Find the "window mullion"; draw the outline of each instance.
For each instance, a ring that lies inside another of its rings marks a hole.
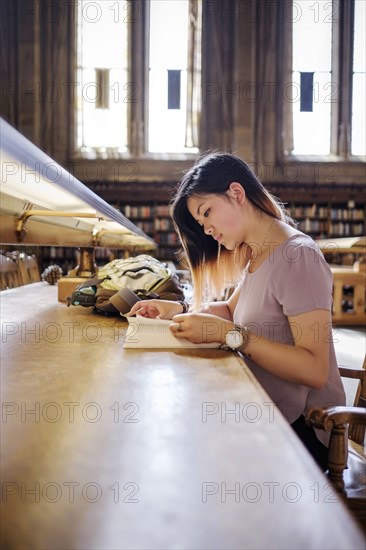
[[[331,106],[331,130],[330,153],[337,156],[339,153],[338,141],[340,125],[340,113],[341,115],[340,103],[342,95],[340,87],[341,87],[340,68],[340,60],[342,53],[341,43],[340,39],[341,35],[341,25],[340,18],[339,16],[333,20],[332,25],[332,85],[334,92],[333,99],[334,101]],[[341,5],[341,0],[333,0],[333,13],[336,13],[340,15]]]
[[[131,10],[129,52],[129,62],[130,70],[128,87],[130,89],[128,106],[129,112],[129,122],[128,136],[129,150],[132,157],[139,157],[147,151],[147,138],[146,131],[147,127],[148,103],[148,43],[149,2],[143,0],[131,0]]]
[[[334,59],[337,66],[338,79],[336,83],[338,94],[336,126],[334,130],[337,132],[336,141],[336,152],[341,158],[348,159],[351,155],[351,131],[352,109],[352,74],[353,56],[354,0],[346,2],[337,0],[338,14],[339,14],[338,47]]]
[[[281,116],[281,121],[276,128],[277,158],[281,158],[284,154],[286,156],[291,154],[294,148],[293,127],[293,103],[291,94],[287,101],[283,101],[284,94],[278,94],[277,101],[277,115]],[[279,24],[279,46],[281,58],[283,62],[281,66],[283,71],[280,74],[281,82],[280,89],[285,90],[292,89],[292,68],[293,56],[292,52],[293,32],[292,20],[289,18],[281,18]],[[286,13],[290,13],[292,5],[292,0],[286,0]]]

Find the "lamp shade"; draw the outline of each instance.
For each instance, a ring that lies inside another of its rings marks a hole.
[[[138,248],[144,250],[154,250],[156,243],[120,212],[102,199],[0,117],[0,159],[1,165],[0,214],[1,242],[12,244],[18,243],[42,245],[80,246],[105,246],[119,248]]]

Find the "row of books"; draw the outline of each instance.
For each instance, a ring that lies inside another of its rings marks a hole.
[[[315,220],[307,218],[305,218],[307,219],[300,221],[297,227],[300,231],[302,231],[306,233],[322,233],[326,234],[328,233],[329,225],[327,221],[323,220]]]
[[[159,233],[155,234],[154,238],[157,243],[159,244],[163,244],[178,245],[178,238],[176,233],[170,232],[172,233]]]
[[[364,226],[363,222],[355,223],[351,223],[342,221],[334,222],[329,222],[325,220],[319,220],[307,218],[301,221],[297,226],[299,230],[308,233],[321,233],[325,235],[334,236],[358,236],[364,234]]]
[[[167,218],[162,219],[148,220],[135,220],[135,224],[139,227],[146,233],[151,234],[153,237],[155,233],[161,231],[165,232],[174,231],[173,223]]]
[[[325,206],[311,205],[313,206],[298,206],[290,208],[291,215],[294,219],[301,218],[327,218],[329,217],[333,220],[341,220],[348,221],[355,220],[357,221],[365,219],[365,211],[361,208],[345,209],[347,208],[329,208]]]
[[[328,207],[324,206],[319,206],[314,204],[310,206],[294,206],[290,209],[291,215],[294,219],[298,218],[307,217],[313,218],[318,217],[328,217]]]
[[[336,220],[351,221],[351,220],[360,221],[365,219],[365,214],[364,210],[360,209],[351,209],[353,210],[341,209],[331,208],[330,213],[330,215],[332,220]]]
[[[358,223],[339,222],[335,223],[330,223],[329,228],[329,234],[333,236],[358,236],[364,234],[364,225],[362,222]]]
[[[124,205],[122,208],[124,215],[129,218],[143,218],[164,217],[171,218],[172,212],[172,205]]]

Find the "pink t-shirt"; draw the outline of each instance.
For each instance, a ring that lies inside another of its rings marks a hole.
[[[287,316],[294,316],[316,309],[332,310],[332,273],[322,254],[314,241],[300,231],[276,247],[275,243],[268,242],[266,246],[272,246],[270,256],[252,273],[245,271],[240,295],[234,314],[234,322],[248,326],[253,334],[262,336],[272,341],[294,345],[294,340]],[[246,362],[263,387],[288,421],[292,423],[311,406],[332,406],[345,404],[345,395],[337,364],[333,342],[330,336],[329,349],[329,374],[327,383],[320,389],[315,389],[277,377],[247,358]],[[329,435],[316,430],[320,440],[327,444]],[[317,327],[313,326],[315,339],[317,336]],[[296,341],[296,321],[293,328]],[[296,370],[296,363],[292,366]]]

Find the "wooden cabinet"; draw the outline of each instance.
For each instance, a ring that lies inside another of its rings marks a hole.
[[[333,279],[333,325],[360,325],[365,326],[366,322],[365,298],[366,286],[366,272],[362,271],[357,272],[352,269],[340,267],[332,267]]]
[[[324,255],[331,268],[333,276],[333,323],[336,325],[366,325],[366,303],[365,299],[366,287],[366,236],[362,237],[355,237],[318,240],[317,244]]]

